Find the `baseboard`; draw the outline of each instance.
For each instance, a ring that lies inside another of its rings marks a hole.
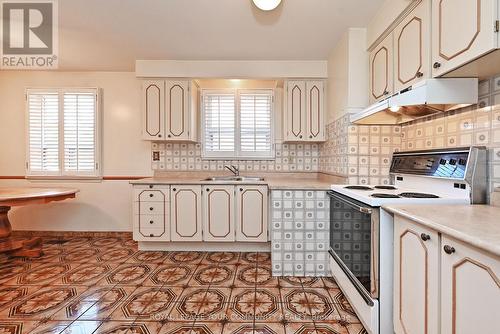
[[[43,237],[64,238],[87,237],[101,238],[104,237],[114,237],[132,239],[132,232],[124,232],[102,231],[30,231],[18,230],[16,231],[12,231],[12,236],[17,237]]]
[[[228,243],[220,242],[138,242],[138,248],[142,251],[194,251],[192,250],[201,251],[222,251],[245,252],[270,252],[271,246],[269,242],[263,243],[255,243],[233,242]]]

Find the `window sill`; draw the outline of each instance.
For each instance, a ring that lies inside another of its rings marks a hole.
[[[26,180],[31,181],[37,181],[60,182],[68,182],[72,181],[79,182],[102,182],[103,178],[102,176],[48,176],[26,175]]]

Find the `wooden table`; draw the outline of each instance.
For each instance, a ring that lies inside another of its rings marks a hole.
[[[25,240],[13,240],[11,236],[12,228],[8,217],[8,213],[12,206],[21,206],[35,204],[43,204],[55,201],[64,200],[70,198],[75,198],[78,189],[60,188],[46,188],[24,187],[11,187],[7,188],[0,188],[0,253],[6,253],[13,256],[38,257],[42,255],[42,245],[41,238],[38,237]]]

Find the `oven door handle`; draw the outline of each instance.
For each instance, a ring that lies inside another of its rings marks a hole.
[[[332,191],[329,191],[328,194],[329,196],[334,198],[349,205],[350,206],[356,209],[360,212],[367,214],[371,214],[372,213],[372,209],[368,207],[361,206],[351,201],[345,197],[343,196],[341,196]]]

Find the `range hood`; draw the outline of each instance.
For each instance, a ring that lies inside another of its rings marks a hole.
[[[430,79],[424,80],[381,101],[372,105],[360,112],[352,115],[350,119],[353,124],[387,125],[400,124],[424,117],[472,105],[478,102],[478,78],[440,78],[438,79]]]

